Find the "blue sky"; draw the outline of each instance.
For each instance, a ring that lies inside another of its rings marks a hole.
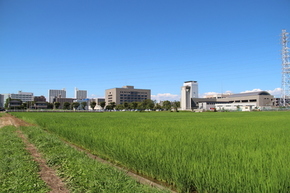
[[[47,95],[49,89],[59,89],[66,88],[68,97],[74,97],[74,88],[88,91],[88,97],[103,97],[106,89],[131,85],[137,88],[151,89],[152,94],[154,99],[179,99],[180,89],[184,81],[193,80],[198,81],[200,94],[215,92],[219,93],[228,91],[236,93],[258,89],[270,91],[274,94],[281,86],[281,32],[283,28],[290,32],[290,0],[284,0],[210,0],[206,1],[196,0],[114,0],[101,1],[97,0],[52,0],[48,1],[30,0],[0,0],[0,65],[1,69],[0,84],[0,93],[32,92],[36,95]]]

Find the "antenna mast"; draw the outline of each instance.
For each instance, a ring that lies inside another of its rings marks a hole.
[[[281,93],[280,106],[286,106],[286,99],[288,99],[290,95],[290,62],[289,57],[290,59],[289,52],[289,47],[287,46],[289,37],[288,38],[289,33],[284,30],[282,30],[282,69],[282,89]]]

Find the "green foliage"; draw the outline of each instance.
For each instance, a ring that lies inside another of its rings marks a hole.
[[[180,102],[179,101],[175,101],[172,103],[172,107],[174,108],[174,111],[178,112],[178,108],[180,107]]]
[[[135,110],[136,108],[137,110],[138,104],[137,102],[133,102],[129,104],[130,108]]]
[[[170,101],[167,100],[163,102],[163,107],[166,111],[171,110],[172,105]]]
[[[84,111],[86,109],[87,103],[88,102],[81,102],[81,106],[83,109]]]
[[[125,173],[111,167],[91,158],[84,153],[79,151],[60,141],[58,137],[52,134],[45,132],[38,127],[22,127],[22,131],[28,135],[30,141],[34,143],[42,154],[43,154],[48,162],[48,165],[57,169],[58,174],[65,182],[71,192],[88,192],[125,193],[156,193],[162,191],[141,185],[126,175]]]
[[[94,111],[95,105],[96,107],[96,102],[94,101],[93,100],[90,104],[90,106]]]
[[[126,110],[130,108],[130,107],[129,103],[125,102],[124,103],[123,105]]]
[[[200,192],[263,192],[267,193],[278,192],[289,192],[290,182],[290,169],[289,165],[290,155],[289,127],[290,123],[290,112],[252,112],[204,113],[179,113],[155,112],[142,114],[129,112],[121,112],[119,113],[85,114],[77,113],[73,114],[67,113],[12,113],[14,114],[32,120],[40,125],[44,126],[52,132],[99,155],[138,172],[173,185],[181,192],[190,192],[196,189]]]
[[[109,105],[106,106],[107,111],[108,110],[112,110],[116,107],[116,103],[114,102],[110,102]]]
[[[63,107],[63,109],[68,110],[70,109],[70,105],[72,105],[68,102],[64,102]]]
[[[100,106],[101,106],[103,110],[106,105],[106,102],[100,102]]]
[[[51,103],[47,102],[47,109],[53,109],[53,103]]]
[[[39,178],[38,173],[38,168],[36,164],[32,159],[29,153],[25,150],[25,146],[19,137],[16,135],[14,127],[9,126],[0,129],[0,183],[0,193],[8,193],[12,192],[14,193],[33,192],[37,193],[42,192],[47,192],[50,190],[43,181]]]
[[[116,106],[116,110],[121,110],[125,109],[124,105],[122,104],[120,104]]]
[[[59,108],[61,104],[59,103],[61,102],[54,102],[54,106],[57,110]]]
[[[77,108],[81,105],[80,104],[79,102],[73,102],[72,105],[74,109],[79,109]]]

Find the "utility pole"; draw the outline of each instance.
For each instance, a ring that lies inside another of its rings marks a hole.
[[[281,40],[282,46],[282,85],[281,91],[280,106],[286,107],[286,99],[288,99],[290,95],[290,62],[289,57],[290,59],[289,52],[288,42],[289,36],[288,38],[289,33],[284,29],[283,31],[282,29],[282,42]]]

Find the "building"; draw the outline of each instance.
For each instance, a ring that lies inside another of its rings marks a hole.
[[[274,96],[270,95],[268,92],[264,91],[260,91],[258,92],[249,92],[236,94],[232,94],[222,98],[192,98],[192,109],[196,109],[211,110],[215,109],[219,111],[222,110],[233,110],[250,111],[256,109],[269,109],[275,106],[276,101],[275,100]]]
[[[18,94],[2,94],[0,97],[0,106],[2,102],[3,104],[3,108],[5,105],[6,101],[8,98],[20,100],[25,103],[33,101],[34,97],[33,98],[33,93],[29,92],[25,92],[19,91]]]
[[[191,99],[194,98],[198,98],[198,82],[196,81],[186,81],[181,88],[181,102],[180,104],[181,110],[191,110],[192,108]]]
[[[92,100],[91,98],[89,104],[93,103],[91,102],[96,102],[96,106],[95,106],[94,110],[100,110],[104,109],[100,106],[101,102],[105,102],[105,98],[93,98]],[[89,106],[89,110],[93,110],[93,108],[91,108],[90,104]]]
[[[197,81],[186,81],[181,88],[181,110],[193,110],[197,111],[210,110],[235,110],[250,111],[254,109],[269,109],[276,106],[276,101],[274,97],[265,91],[253,92],[248,92],[236,94],[226,93],[228,94],[217,94],[205,97],[206,98],[198,98],[198,86]]]
[[[90,99],[77,99],[72,101],[74,102],[72,103],[79,103],[79,105],[77,109],[74,110],[88,110],[90,106]],[[85,103],[85,106],[82,104]]]
[[[16,109],[21,107],[22,103],[23,102],[19,99],[11,99],[8,104],[8,108],[11,109],[15,108],[13,109],[17,108]]]
[[[87,97],[87,91],[85,90],[78,90],[76,87],[75,89],[75,99],[79,100],[82,99],[86,99]]]
[[[46,98],[43,96],[35,96],[34,98],[34,102],[32,106],[30,108],[30,104],[28,104],[28,108],[41,109],[47,109],[47,105]]]
[[[53,103],[54,99],[57,98],[66,98],[66,90],[64,89],[60,90],[56,90],[50,89],[48,94],[49,98],[49,103]]]
[[[4,97],[4,95],[0,94],[0,108],[4,108],[5,104]]]
[[[43,102],[46,102],[46,98],[43,96],[35,96],[34,99],[35,102],[41,102],[39,101]]]
[[[64,103],[68,102],[69,104],[70,102],[70,106],[72,104],[75,99],[71,98],[60,98],[57,97],[53,99],[53,104],[55,102],[59,102],[60,104],[59,108],[57,109],[63,109],[64,107]]]
[[[151,99],[151,90],[149,89],[135,89],[134,86],[124,86],[121,88],[117,88],[107,89],[105,92],[105,99],[106,105],[110,104],[111,102],[115,102],[116,104],[116,105],[125,103],[125,102],[129,103],[134,102],[141,102],[147,99]]]

